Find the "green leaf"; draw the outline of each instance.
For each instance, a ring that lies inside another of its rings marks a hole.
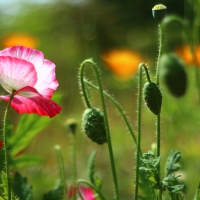
[[[170,173],[177,171],[180,167],[180,165],[176,162],[179,162],[181,158],[181,153],[179,151],[175,151],[175,152],[172,150],[171,150],[168,157],[165,169],[165,174],[166,178]]]
[[[20,200],[32,200],[33,198],[32,190],[32,186],[28,185],[27,182],[28,182],[26,177],[22,177],[20,173],[18,172],[16,172],[14,178],[13,183],[12,181],[13,190],[14,194],[18,197],[19,197]]]
[[[88,175],[91,182],[92,183],[94,184],[94,179],[95,169],[94,165],[96,153],[96,151],[93,151],[90,156],[88,162]]]
[[[194,200],[200,200],[200,182],[199,184],[195,194]]]
[[[6,200],[8,199],[8,193],[7,182],[6,173],[3,171],[2,170],[1,183],[0,187],[2,191],[3,199]]]
[[[36,115],[29,115],[25,114],[20,117],[20,121],[17,128],[16,133],[10,138],[9,143],[11,145],[12,151],[11,153],[13,157],[15,155],[25,148],[36,135],[41,131],[50,123],[52,119],[50,119],[47,117],[40,117]]]
[[[38,156],[24,154],[22,155],[21,155],[17,157],[12,160],[11,161],[10,165],[12,165],[9,167],[13,168],[17,168],[17,169],[21,168],[35,165],[43,162],[44,160],[44,159]]]
[[[177,162],[179,162],[181,158],[181,154],[180,152],[171,150],[168,157],[166,164],[165,171],[165,176],[166,176],[162,182],[162,186],[163,188],[167,188],[172,199],[176,199],[180,200],[184,198],[183,195],[183,193],[186,187],[184,184],[180,184],[178,180],[178,177],[179,179],[180,175],[175,175],[175,171],[179,170],[180,166]]]
[[[33,114],[24,114],[22,115],[21,115],[19,123],[16,131],[8,141],[12,149],[11,154],[13,157],[26,147],[27,147],[31,140],[41,131],[53,120],[48,117],[44,116],[43,117]],[[53,100],[57,101],[55,102],[60,102],[62,98],[62,95],[58,94],[59,95],[54,95]]]
[[[63,183],[62,185],[60,181],[60,184],[54,189],[49,191],[48,193],[44,194],[43,199],[44,200],[63,200]]]
[[[91,155],[90,156],[90,157],[88,161],[88,172],[89,178],[92,184],[94,184],[97,188],[101,189],[102,184],[102,180],[96,175],[95,171],[95,167],[94,163],[95,161],[96,151],[93,151]]]
[[[147,153],[143,154],[141,159],[142,166],[139,168],[140,172],[144,172],[145,175],[148,180],[150,181],[154,189],[159,188],[159,172],[157,168],[158,165],[160,161],[160,157],[156,157],[152,151],[148,151]]]

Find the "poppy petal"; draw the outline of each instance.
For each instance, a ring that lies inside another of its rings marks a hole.
[[[16,90],[16,91],[26,86],[34,86],[37,81],[37,74],[35,69],[33,65],[27,61],[16,58],[14,58],[7,56],[0,56],[0,83],[4,89],[10,93],[12,92],[10,91]]]
[[[40,73],[38,73],[38,79],[36,85],[33,87],[36,88],[39,93],[48,98],[51,98],[53,94],[53,91],[57,89],[58,85],[59,85],[57,79],[56,81],[55,66],[56,68],[55,64],[50,61],[46,59],[44,59],[43,65],[38,69]]]
[[[26,87],[16,92],[14,97],[11,103],[11,107],[15,110],[20,114],[25,113],[30,113],[28,114],[34,113],[39,115],[40,116],[48,116],[51,118],[60,113],[61,109],[61,107],[53,101],[51,99],[45,98],[37,92],[37,90],[31,87]],[[6,101],[7,103],[9,100],[10,96],[0,96],[0,98]]]
[[[37,68],[39,68],[43,63],[44,58],[44,54],[41,52],[37,50],[28,48],[23,46],[13,46],[13,47],[5,49],[5,50],[0,51],[0,56],[8,56],[17,58],[25,60],[31,63],[35,66],[37,72]]]

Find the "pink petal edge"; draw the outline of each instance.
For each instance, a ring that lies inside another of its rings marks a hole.
[[[33,49],[18,45],[9,48],[3,49],[5,50],[0,51],[0,56],[8,56],[16,58],[25,60],[31,63],[35,66],[36,69],[40,67],[43,63],[44,58],[44,54],[40,51]]]
[[[59,105],[50,99],[44,97],[37,92],[38,91],[31,87],[26,87],[16,92],[14,97],[11,103],[11,107],[20,114],[24,113],[28,113],[30,114],[34,113],[39,115],[40,116],[48,116],[51,118],[60,113],[62,109]],[[7,103],[9,100],[10,96],[0,96],[0,99],[2,99],[6,101]],[[24,96],[19,96],[20,93],[24,93],[24,94],[32,96],[31,98],[23,97]]]

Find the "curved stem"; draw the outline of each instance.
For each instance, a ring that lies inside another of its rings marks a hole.
[[[138,84],[138,96],[137,113],[137,130],[138,134],[137,145],[137,150],[136,163],[136,167],[135,190],[134,199],[136,200],[138,199],[138,195],[139,179],[139,171],[140,155],[140,148],[141,132],[141,105],[142,97],[141,99],[142,87],[142,68],[143,66],[147,75],[148,73],[146,66],[144,64],[140,64],[139,67]],[[151,77],[147,76],[148,81],[150,82],[150,78]]]
[[[86,181],[87,180],[79,179],[79,181],[78,179],[76,183],[77,189],[79,184],[84,184],[88,186],[94,190],[95,190],[95,192],[99,195],[101,200],[106,200],[106,199],[103,195],[99,190],[99,189],[92,184]]]
[[[107,114],[104,97],[103,90],[100,77],[97,66],[96,65],[92,60],[89,59],[82,62],[84,63],[81,64],[80,73],[80,81],[81,79],[82,88],[86,88],[82,86],[85,85],[84,84],[83,77],[83,72],[84,68],[87,64],[90,66],[92,66],[95,72],[97,78],[98,86],[99,84],[99,89],[102,105],[103,112],[104,116],[104,120],[106,132],[108,147],[110,159],[112,172],[114,184],[115,190],[115,198],[118,200],[119,200],[118,184],[116,172],[114,158],[113,153],[111,140],[109,126],[108,121]],[[85,99],[86,101],[87,97],[85,94]],[[85,103],[88,105],[89,105],[87,102]]]
[[[8,155],[9,153],[7,139],[7,129],[6,131],[7,126],[6,126],[8,115],[9,108],[12,100],[14,96],[15,91],[12,91],[11,96],[10,94],[10,98],[7,104],[4,116],[3,127],[3,141],[5,157],[5,162],[6,178],[7,184],[8,196],[8,200],[11,200],[12,197],[11,192],[11,186],[9,172],[10,174],[9,167],[9,157]]]
[[[84,71],[85,70],[83,70],[87,60],[83,62],[82,63],[80,69],[80,85],[83,95],[86,105],[88,108],[92,108],[91,107],[88,96],[87,95],[87,94],[84,82],[84,73],[83,75]]]
[[[119,104],[107,93],[104,91],[103,90],[103,94],[108,98],[109,98],[109,99],[117,108],[122,116],[122,117],[125,122],[132,137],[137,147],[137,140],[135,135],[130,125],[130,123],[129,123],[127,118],[124,112],[121,108]],[[95,86],[95,85],[90,82],[89,82],[86,80],[84,80],[84,84],[85,83],[93,88],[97,90],[99,90],[99,88]]]
[[[142,62],[139,66],[139,78],[140,80],[140,75],[141,77],[140,72],[141,69],[140,68],[144,67],[142,68],[144,68],[147,79],[148,82],[152,82],[151,81],[148,70],[147,66],[143,63]],[[138,84],[139,84],[139,83],[138,82]]]

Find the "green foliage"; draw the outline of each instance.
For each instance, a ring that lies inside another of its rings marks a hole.
[[[19,197],[20,200],[32,200],[33,198],[32,190],[32,186],[28,185],[28,182],[26,177],[22,177],[20,173],[18,172],[16,172],[14,176],[13,183],[12,181],[13,190],[14,194]]]
[[[95,172],[95,167],[94,165],[96,153],[94,150],[90,156],[88,163],[88,172],[89,178],[92,184],[98,188],[99,189],[101,189],[102,184],[102,180],[97,176]]]
[[[7,181],[6,175],[4,171],[2,171],[1,179],[1,183],[0,187],[2,192],[2,198],[5,200],[8,198],[8,194]]]
[[[47,117],[41,117],[37,115],[31,114],[25,114],[21,115],[16,132],[9,138],[9,143],[11,147],[12,151],[11,150],[11,155],[14,156],[27,147],[31,140],[41,131],[53,120]],[[62,97],[61,95],[54,95],[56,96],[52,99],[56,101],[56,102],[60,102]]]
[[[194,200],[200,200],[200,184],[199,184],[195,194]]]
[[[2,171],[1,177],[0,192],[0,194],[3,196],[0,196],[0,200],[8,200],[8,195],[7,180],[6,175],[4,171]],[[13,195],[13,193],[11,193],[11,200],[22,200],[18,198]]]
[[[176,198],[182,199],[182,197],[180,197],[180,193],[178,192],[182,192],[184,191],[186,187],[184,184],[180,184],[177,179],[181,176],[179,175],[175,175],[174,171],[175,173],[178,169],[179,171],[180,165],[177,163],[179,162],[181,158],[181,154],[180,152],[171,150],[168,157],[166,164],[165,171],[165,177],[162,183],[163,188],[167,188],[172,199]]]
[[[61,181],[57,187],[56,185],[56,188],[49,191],[48,193],[44,194],[43,199],[44,200],[63,200],[63,185]]]
[[[29,166],[33,166],[37,164],[41,163],[45,160],[39,156],[30,155],[26,154],[24,154],[19,156],[18,156],[14,158],[14,159],[10,161],[11,168],[16,168],[14,169],[18,168],[16,169],[23,168],[24,166],[28,167]]]
[[[159,184],[159,173],[158,168],[157,168],[160,161],[160,157],[156,157],[152,151],[148,151],[148,152],[143,154],[141,159],[142,165],[139,169],[139,170],[145,174],[147,179],[151,184],[153,188],[158,189],[160,185]]]
[[[13,156],[17,154],[26,147],[35,136],[48,125],[51,121],[52,120],[46,117],[40,117],[36,115],[29,115],[25,114],[20,117],[20,120],[16,131],[9,140],[9,144],[11,145],[12,150],[11,155]]]

